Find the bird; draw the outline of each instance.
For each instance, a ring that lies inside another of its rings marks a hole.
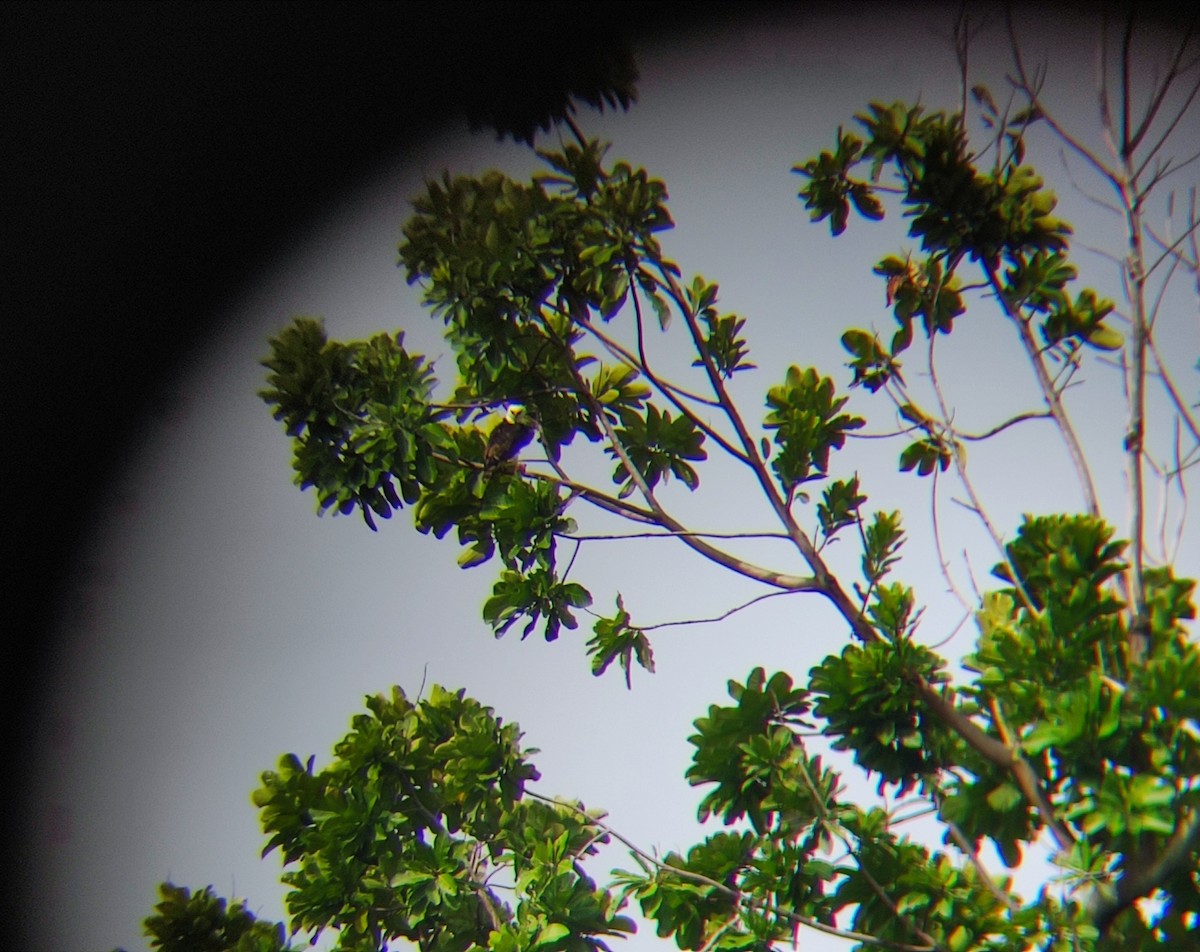
[[[533,438],[535,429],[533,418],[521,403],[509,403],[506,408],[502,418],[490,432],[483,456],[484,471],[491,471],[514,458]]]

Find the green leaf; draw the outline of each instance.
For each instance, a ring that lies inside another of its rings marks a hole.
[[[949,467],[953,457],[952,451],[947,443],[940,437],[930,436],[910,444],[902,451],[899,462],[899,469],[903,472],[916,470],[918,475],[925,476],[932,474],[935,470],[944,471]]]
[[[535,946],[548,945],[554,943],[570,934],[570,929],[561,923],[554,922],[548,924],[540,930],[534,942]]]
[[[699,476],[686,460],[700,461],[707,459],[707,452],[703,447],[705,435],[687,416],[672,417],[669,411],[660,411],[654,404],[646,404],[641,412],[631,406],[620,413],[623,425],[616,431],[617,439],[634,466],[651,490],[662,480],[666,481],[673,473],[692,491],[699,487]],[[633,478],[614,446],[607,446],[606,453],[619,459],[612,476],[613,482],[622,486],[621,498],[631,494],[635,487]]]
[[[616,597],[617,614],[611,618],[598,618],[593,627],[594,637],[587,642],[588,654],[591,658],[591,668],[593,675],[598,677],[606,671],[614,660],[618,661],[624,673],[627,689],[631,689],[632,664],[635,660],[638,665],[650,673],[654,673],[655,667],[650,643],[643,631],[629,624],[630,617],[624,606],[622,597],[619,593]]]
[[[817,505],[817,513],[822,532],[826,539],[831,539],[842,529],[855,523],[859,519],[858,510],[867,500],[859,491],[859,481],[857,476],[847,480],[839,480],[832,482],[823,490],[821,502]]]
[[[1119,350],[1124,344],[1124,337],[1119,331],[1104,325],[1097,325],[1086,332],[1086,339],[1089,344],[1097,349],[1109,351]]]
[[[987,803],[993,809],[1000,813],[1006,813],[1016,809],[1023,804],[1023,796],[1013,784],[1005,783],[994,788],[987,796]]]

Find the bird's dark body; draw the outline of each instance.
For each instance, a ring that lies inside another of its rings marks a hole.
[[[483,461],[485,469],[491,470],[512,459],[531,441],[534,434],[534,427],[528,422],[503,419],[492,430],[485,448]]]

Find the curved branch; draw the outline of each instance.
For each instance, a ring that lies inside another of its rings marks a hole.
[[[940,571],[949,589],[969,616],[973,609],[971,604],[962,593],[950,573],[949,562],[944,553],[942,543],[942,536],[938,511],[938,472],[934,470],[930,496],[930,513],[933,541]]]
[[[818,821],[830,836],[839,839],[843,844],[848,854],[853,856],[858,865],[858,869],[880,901],[922,941],[935,948],[941,948],[932,937],[901,911],[895,902],[879,882],[864,865],[859,850],[854,847],[838,822],[830,817],[824,801],[803,760],[798,760],[796,765],[816,809]]]
[[[787,592],[800,591],[817,591],[815,581],[812,577],[787,574],[756,565],[703,542],[704,536],[724,537],[717,534],[689,531],[660,508],[643,509],[577,482],[523,468],[522,472],[527,477],[562,485],[597,507],[631,520],[664,527],[667,531],[662,535],[677,538],[706,558],[745,577]],[[564,538],[576,538],[565,533]]]
[[[1097,156],[1078,139],[1066,130],[1047,110],[1039,97],[1036,85],[1029,77],[1022,58],[1010,7],[1006,9],[1005,16],[1017,78],[1009,77],[1009,81],[1027,98],[1032,106],[1037,109],[1044,119],[1059,138],[1096,170],[1105,179],[1112,180],[1113,174],[1101,159]],[[1102,101],[1102,112],[1107,114],[1106,97]]]
[[[1179,246],[1190,240],[1194,241],[1196,231],[1200,228],[1200,220],[1192,220],[1188,228],[1173,242],[1169,245],[1148,225],[1144,226],[1146,232],[1155,244],[1162,250],[1161,254],[1147,270],[1147,277],[1157,269],[1166,258],[1171,258],[1176,263],[1181,263],[1185,268],[1196,272],[1197,264],[1179,251]]]
[[[786,534],[778,532],[711,532],[696,530],[677,532],[664,530],[640,532],[588,534],[570,533],[559,533],[560,537],[575,541],[617,541],[641,538],[675,538],[685,535],[703,538],[724,539],[769,539],[790,540]]]
[[[1037,809],[1043,822],[1052,834],[1060,850],[1068,850],[1076,839],[1069,829],[1057,819],[1047,797],[1041,789],[1037,776],[1015,747],[989,735],[928,682],[922,675],[912,675],[912,683],[931,711],[988,762],[1009,771],[1026,801]]]
[[[998,886],[980,859],[978,851],[965,835],[957,824],[951,821],[944,820],[951,835],[959,849],[967,858],[975,869],[978,875],[995,898],[1010,910],[1015,912],[1019,907],[1018,903]]]
[[[1147,133],[1175,80],[1191,66],[1180,69],[1184,53],[1191,41],[1194,25],[1189,23],[1175,55],[1145,112],[1138,128],[1128,143],[1128,154],[1130,158]],[[1185,101],[1158,140],[1148,151],[1142,167],[1156,154],[1177,126],[1200,88],[1200,80],[1192,88]],[[1128,88],[1128,75],[1129,65],[1126,61],[1126,85]],[[1128,33],[1132,34],[1132,17]]]
[[[956,430],[952,431],[954,436],[969,441],[980,441],[988,439],[1019,423],[1037,419],[1053,419],[1053,414],[1049,411],[1027,411],[1016,415],[1005,421],[979,434],[970,434]]]
[[[1148,350],[1154,360],[1156,373],[1160,380],[1179,417],[1196,441],[1200,443],[1200,425],[1192,415],[1191,410],[1181,396],[1158,350],[1152,334],[1148,334],[1146,342]]]
[[[717,616],[712,617],[671,621],[648,625],[638,625],[639,630],[643,632],[670,627],[716,623],[724,620],[741,611],[767,599],[789,594],[789,591],[776,591],[760,595],[734,607]]]

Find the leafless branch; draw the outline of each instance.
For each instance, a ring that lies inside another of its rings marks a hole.
[[[1016,415],[1001,423],[981,433],[971,434],[955,430],[954,435],[959,438],[969,441],[984,441],[1019,423],[1037,419],[1053,419],[1053,414],[1048,411],[1027,411]]]
[[[1048,112],[1039,95],[1039,84],[1030,76],[1024,63],[1012,18],[1011,7],[1006,12],[1006,20],[1014,62],[1017,73],[1016,77],[1009,77],[1010,82],[1027,97],[1031,105],[1041,113],[1044,119],[1060,138],[1066,144],[1106,179],[1110,179],[1112,175],[1103,161],[1077,138],[1065,129],[1052,114]]]
[[[747,460],[765,496],[791,540],[813,573],[816,589],[832,602],[860,640],[871,641],[879,636],[842,587],[839,581],[829,570],[811,539],[796,521],[789,507],[789,501],[784,499],[759,451],[757,442],[751,435],[707,349],[703,344],[703,336],[682,290],[673,274],[659,265],[658,270],[664,289],[676,304],[684,318],[710,384],[736,433]]]
[[[653,522],[676,534],[683,543],[704,557],[741,575],[787,591],[823,591],[820,579],[790,575],[759,567],[707,543],[703,538],[690,534],[684,526],[668,514],[656,498],[653,491],[628,453],[589,387],[577,370],[573,369],[579,396],[587,402],[605,434],[606,439],[646,503]]]
[[[921,941],[932,947],[939,948],[935,940],[914,921],[902,912],[887,892],[862,861],[861,852],[850,841],[844,829],[836,819],[830,816],[823,799],[806,766],[801,760],[796,763],[798,772],[806,787],[814,805],[819,822],[831,836],[841,841],[848,854],[854,858],[858,865],[859,872],[883,904]]]
[[[982,263],[995,297],[1005,314],[1014,325],[1041,389],[1046,404],[1062,436],[1082,491],[1087,512],[1094,517],[1099,517],[1099,507],[1090,469],[1075,431],[1047,369],[1040,350],[1024,317],[1009,300],[1001,285],[995,267],[990,263]]]
[[[949,590],[968,613],[974,608],[963,594],[954,580],[949,570],[949,561],[943,552],[940,523],[938,511],[938,496],[939,474],[934,471],[930,494],[930,500],[931,520],[936,556],[940,570]]]
[[[717,623],[724,620],[743,610],[767,599],[790,594],[790,591],[775,591],[760,595],[734,607],[716,616],[705,618],[679,620],[638,626],[639,630],[645,632],[670,627]]]
[[[724,539],[747,539],[764,538],[782,540],[789,540],[785,533],[768,531],[758,532],[716,532],[687,530],[680,532],[663,530],[642,532],[599,534],[561,533],[560,538],[578,541],[615,541],[642,538],[660,538],[669,539],[687,535],[701,538]]]
[[[981,880],[996,899],[1011,911],[1016,911],[1020,904],[998,886],[980,859],[976,848],[966,837],[958,826],[951,821],[942,819],[946,824],[951,836],[963,854],[973,866]]]
[[[1127,145],[1127,155],[1131,156],[1138,147],[1147,133],[1174,82],[1183,72],[1180,68],[1184,54],[1190,44],[1194,27],[1190,22],[1164,78],[1158,85],[1135,133]],[[1200,87],[1200,80],[1192,88],[1183,104],[1154,145],[1147,151],[1146,162],[1157,153],[1182,119]],[[1126,93],[1125,110],[1129,108],[1128,93],[1130,65],[1128,59],[1128,42],[1132,37],[1133,18],[1131,13],[1128,23],[1126,43],[1123,50],[1125,60],[1124,64]]]

